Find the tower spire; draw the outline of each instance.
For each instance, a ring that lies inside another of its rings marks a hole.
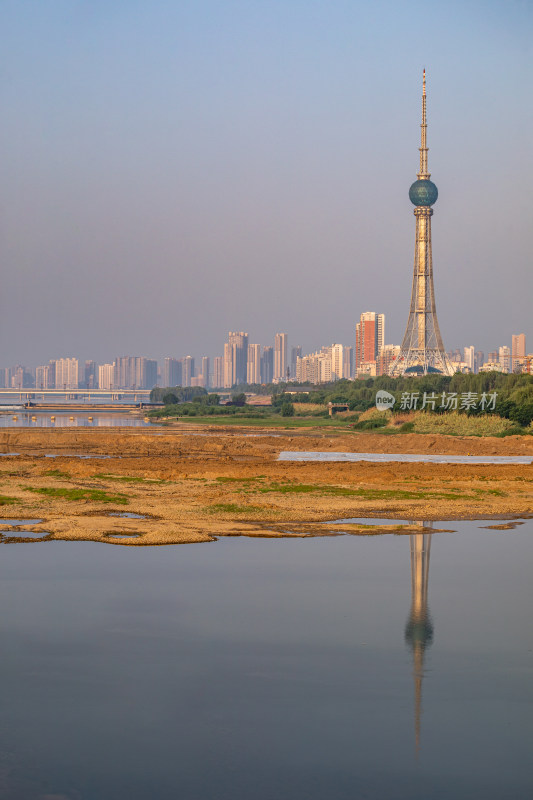
[[[427,135],[426,102],[426,78],[425,67],[423,73],[422,106],[421,140],[421,145],[419,149],[420,153],[420,170],[417,176],[419,180],[426,180],[430,178],[430,174],[428,171],[428,158]]]

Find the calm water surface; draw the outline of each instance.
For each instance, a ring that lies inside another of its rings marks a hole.
[[[143,417],[118,411],[104,412],[93,411],[87,412],[79,412],[66,410],[53,412],[23,411],[4,412],[0,413],[0,428],[7,427],[34,427],[38,428],[79,427],[108,427],[112,426],[125,427],[149,427],[153,424],[145,421]]]
[[[336,537],[288,540],[222,539],[216,543],[152,548],[90,543],[31,542],[1,547],[2,656],[0,662],[0,796],[9,800],[45,798],[82,800],[211,800],[337,800],[520,799],[532,796],[532,606],[533,520],[508,531],[483,529],[478,521],[436,524],[458,532],[407,536]]]

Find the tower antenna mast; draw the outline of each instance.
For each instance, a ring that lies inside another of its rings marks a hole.
[[[419,180],[429,180],[431,176],[428,170],[428,158],[427,135],[426,97],[426,74],[424,68],[423,73],[422,108],[421,139],[421,145],[419,149],[420,153],[420,170],[417,176]]]

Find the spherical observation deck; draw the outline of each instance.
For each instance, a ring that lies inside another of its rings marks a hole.
[[[436,186],[432,181],[425,179],[421,179],[414,182],[409,189],[409,197],[412,203],[417,207],[424,206],[428,207],[434,204],[438,197],[438,190]]]

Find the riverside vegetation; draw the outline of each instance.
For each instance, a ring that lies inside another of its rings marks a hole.
[[[279,384],[239,387],[228,404],[219,405],[219,395],[198,387],[154,389],[151,394],[152,401],[165,403],[162,408],[149,412],[153,420],[193,417],[197,423],[210,423],[268,425],[288,427],[303,427],[322,425],[359,430],[379,430],[383,433],[442,433],[456,435],[499,436],[533,434],[533,375],[489,373],[472,375],[458,373],[451,377],[436,375],[414,378],[392,378],[385,376],[354,381],[342,380],[334,383],[306,389],[299,384]],[[495,408],[489,411],[473,408],[449,412],[437,408],[433,411],[399,412],[399,402],[402,392],[439,393],[497,393]],[[375,393],[382,389],[395,395],[397,401],[392,412],[379,412],[375,407]],[[247,405],[245,390],[260,395],[272,395],[272,405]],[[328,403],[348,405],[349,411],[329,416]]]

